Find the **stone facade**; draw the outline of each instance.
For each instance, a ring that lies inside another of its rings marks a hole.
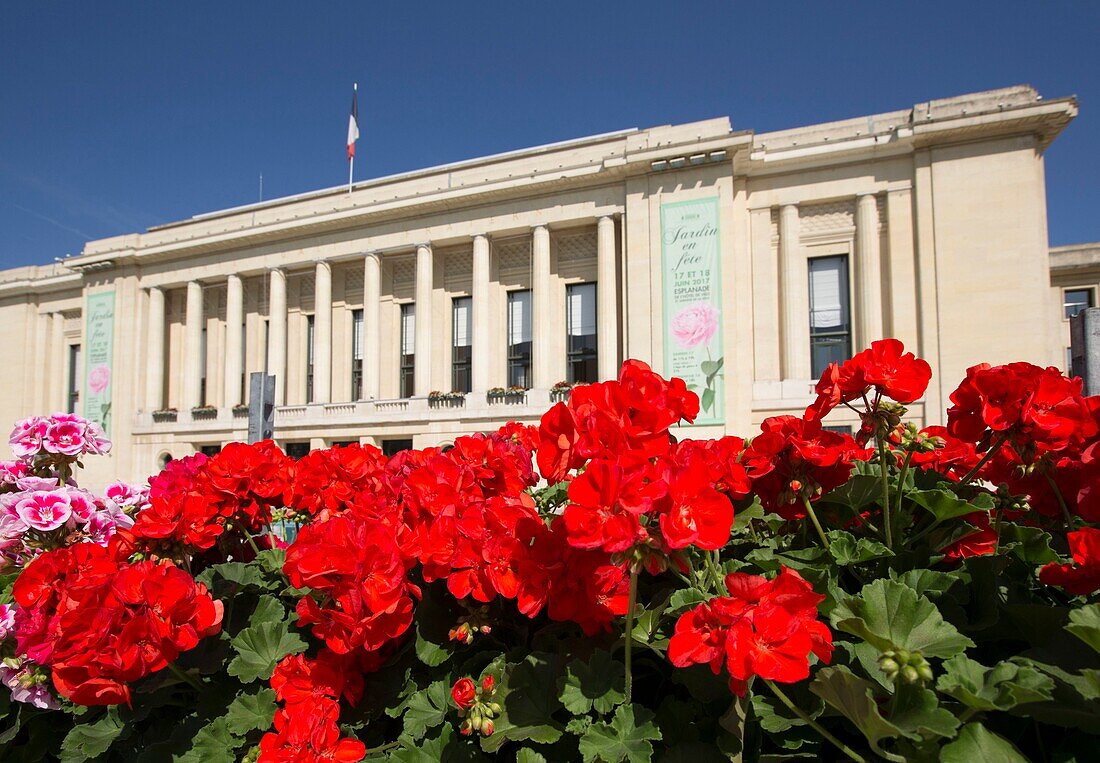
[[[246,437],[242,380],[265,368],[277,377],[276,439],[299,449],[355,440],[390,447],[434,445],[515,419],[534,423],[552,400],[551,386],[568,377],[567,292],[583,302],[574,285],[595,283],[595,359],[586,378],[612,378],[624,357],[641,358],[662,370],[664,351],[661,208],[671,201],[718,199],[726,424],[696,428],[698,437],[750,432],[767,415],[800,412],[811,398],[815,336],[810,322],[811,264],[825,257],[843,265],[847,346],[857,349],[882,336],[895,336],[930,362],[936,375],[924,400],[912,406],[913,419],[935,424],[967,366],[980,361],[1064,364],[1059,261],[1074,259],[1068,248],[1048,253],[1042,152],[1078,112],[1073,98],[1045,100],[1026,85],[923,103],[895,112],[771,133],[733,130],[728,118],[612,133],[448,165],[203,215],[137,233],[96,241],[58,265],[0,272],[0,334],[10,363],[0,394],[0,422],[79,404],[87,295],[112,290],[115,300],[111,434],[116,450],[94,467],[87,482],[145,478],[168,457]],[[449,401],[428,398],[431,391],[447,391],[468,372],[469,395]],[[493,393],[520,378],[523,393]],[[1099,282],[1093,251],[1091,286]]]

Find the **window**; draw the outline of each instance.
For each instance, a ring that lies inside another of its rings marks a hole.
[[[300,459],[305,456],[310,452],[310,442],[287,442],[284,449],[287,455],[293,459],[296,460]]]
[[[1065,289],[1063,293],[1064,297],[1064,318],[1067,320],[1075,316],[1083,310],[1094,307],[1093,292],[1092,288],[1076,288],[1074,289]]]
[[[69,365],[68,372],[68,380],[67,413],[76,413],[80,395],[79,384],[79,377],[81,358],[81,345],[69,345],[68,360]]]
[[[217,444],[213,444],[209,445],[204,445],[200,447],[200,452],[207,457],[212,457],[218,454],[222,450],[221,445]]]
[[[452,383],[451,390],[466,393],[470,392],[472,387],[471,372],[471,359],[472,355],[471,338],[471,317],[472,297],[461,297],[453,299],[452,308]]]
[[[332,443],[332,447],[346,447],[354,445],[359,445],[360,441],[357,439],[355,440],[339,441],[335,441]]]
[[[510,387],[521,387],[528,390],[531,386],[532,330],[531,323],[532,317],[531,290],[508,292],[508,383]]]
[[[200,405],[207,405],[207,378],[208,338],[207,329],[203,328],[201,332],[201,342],[200,365],[201,370],[200,393],[199,397]]]
[[[307,316],[307,356],[306,379],[306,402],[309,403],[313,402],[314,396],[313,386],[314,378],[314,316]]]
[[[809,259],[810,338],[813,376],[818,378],[830,362],[842,362],[851,356],[851,323],[849,293],[848,258],[844,255]]]
[[[247,349],[247,321],[242,325],[241,342],[241,372],[240,399],[243,403],[247,403],[248,395]]]
[[[401,342],[400,353],[400,367],[399,375],[400,397],[405,398],[412,397],[415,392],[415,304],[410,303],[400,305],[400,338]]]
[[[352,317],[352,354],[351,387],[351,400],[359,400],[363,398],[363,372],[364,328],[363,324],[364,310],[354,310]]]
[[[412,449],[413,443],[411,439],[391,439],[387,440],[383,440],[381,444],[383,454],[388,457],[393,456],[402,451]]]
[[[571,383],[589,383],[598,381],[598,354],[596,320],[596,283],[582,283],[568,286],[566,291],[567,325],[567,381]]]
[[[853,435],[852,428],[850,425],[829,425],[822,427],[822,430],[842,434]]]

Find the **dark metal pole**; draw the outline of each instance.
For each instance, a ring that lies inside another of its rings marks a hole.
[[[253,443],[274,438],[274,401],[275,377],[261,372],[250,373],[248,428],[248,442]]]
[[[1071,355],[1072,365],[1071,376],[1080,376],[1084,381],[1084,395],[1100,395],[1100,308],[1088,308],[1080,312],[1070,320],[1071,338]]]

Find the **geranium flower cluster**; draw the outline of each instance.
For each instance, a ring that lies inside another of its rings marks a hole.
[[[495,688],[495,678],[491,675],[485,675],[479,687],[471,677],[462,677],[455,682],[451,690],[451,698],[458,710],[459,716],[462,720],[460,727],[460,733],[467,736],[477,733],[489,737],[495,729],[493,719],[502,713],[502,706],[494,700]]]
[[[53,685],[62,696],[82,705],[130,704],[130,683],[163,669],[181,653],[194,648],[202,638],[219,632],[222,616],[222,603],[211,598],[205,586],[196,582],[188,573],[168,562],[141,561],[132,564],[121,559],[113,543],[107,547],[86,543],[46,552],[23,569],[12,591],[17,606],[14,627],[18,653],[36,664],[50,668]]]
[[[110,451],[111,444],[99,425],[75,414],[56,413],[50,416],[34,416],[18,421],[8,439],[12,451],[17,458],[30,461],[39,456],[50,457],[65,457],[74,460],[84,455],[104,455]]]
[[[981,467],[979,476],[996,484],[1006,484],[1010,492],[1029,496],[1030,507],[1044,516],[1067,519],[1074,514],[1089,522],[1100,522],[1100,396],[1084,397],[1081,378],[1067,379],[1056,367],[1044,368],[1026,363],[1014,363],[1002,366],[979,365],[968,369],[966,378],[951,395],[952,406],[948,411],[947,433],[958,440],[973,445]]]
[[[826,596],[814,593],[812,586],[793,570],[783,567],[774,579],[740,573],[727,574],[725,581],[730,596],[717,597],[697,606],[680,616],[669,644],[668,656],[674,666],[683,667],[695,664],[708,664],[716,675],[725,666],[730,678],[731,689],[740,696],[744,695],[749,681],[754,677],[785,683],[797,682],[808,677],[810,653],[827,665],[833,652],[832,635],[826,625],[818,619],[817,606]]]
[[[197,454],[170,462],[160,474],[150,480],[149,507],[140,513],[133,528],[135,538],[153,545],[167,544],[202,550],[210,549],[230,526],[242,533],[253,533],[270,525],[272,508],[282,506],[292,478],[293,462],[271,440],[254,444],[230,443],[212,458]]]
[[[267,732],[260,741],[258,763],[298,763],[302,761],[328,760],[353,763],[364,758],[366,747],[356,739],[341,738],[337,722],[340,710],[339,700],[342,695],[354,706],[362,694],[362,673],[338,655],[324,648],[314,660],[298,655],[284,658],[276,667],[270,682],[281,705],[274,718],[274,731]]]

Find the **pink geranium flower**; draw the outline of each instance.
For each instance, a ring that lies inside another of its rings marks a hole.
[[[65,491],[69,499],[72,515],[76,520],[82,523],[87,523],[93,515],[99,508],[96,498],[85,490],[70,488]]]
[[[671,322],[671,331],[674,338],[681,347],[690,349],[709,342],[718,330],[719,311],[711,305],[701,302],[686,306],[676,313]]]
[[[9,437],[9,441],[13,454],[18,458],[28,458],[34,456],[42,449],[42,439],[45,435],[48,427],[48,421],[44,418],[36,416],[23,419],[17,423]]]
[[[43,446],[47,452],[72,456],[77,456],[85,452],[85,426],[77,421],[53,421],[48,427],[42,442]]]
[[[0,461],[0,487],[4,487],[14,485],[18,479],[26,476],[29,471],[29,466],[25,461],[19,460],[13,460],[11,461]]]
[[[15,610],[14,606],[6,604],[0,604],[0,642],[6,640],[13,630],[15,623]]]
[[[35,491],[19,499],[15,505],[16,513],[28,527],[44,532],[51,531],[60,527],[67,521],[72,514],[72,509],[69,496],[66,492],[58,491]]]

